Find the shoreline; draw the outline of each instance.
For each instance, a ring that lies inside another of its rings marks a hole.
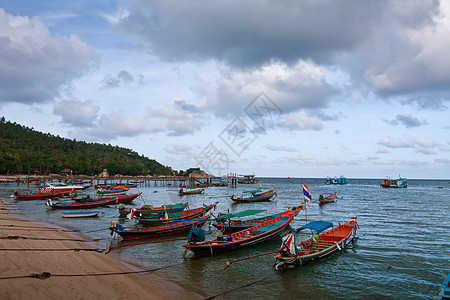
[[[29,217],[13,210],[14,204],[4,198],[0,198],[0,251],[2,255],[2,264],[0,268],[0,294],[7,299],[43,298],[50,299],[172,299],[201,299],[205,297],[147,269],[131,261],[119,259],[118,255],[106,255],[94,245],[98,244],[85,235],[70,230],[57,225],[38,220],[34,221]]]

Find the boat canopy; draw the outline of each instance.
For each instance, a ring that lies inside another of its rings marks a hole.
[[[218,216],[218,219],[230,219],[235,217],[237,218],[242,217],[249,216],[263,212],[267,210],[245,210],[238,213],[231,214],[227,214]]]
[[[311,222],[303,226],[296,229],[298,231],[305,229],[309,229],[314,230],[320,233],[321,232],[331,227],[333,227],[333,225],[331,222],[319,221],[313,221],[315,222]]]

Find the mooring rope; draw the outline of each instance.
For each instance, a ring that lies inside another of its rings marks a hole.
[[[204,299],[204,300],[208,300],[213,299],[228,293],[244,288],[252,285],[266,280],[272,278],[272,276],[268,276],[268,277],[263,278],[259,280],[255,281],[249,283],[233,289],[220,293],[210,297]]]
[[[181,240],[185,240],[188,238],[175,238],[173,239],[161,240],[153,241],[143,242],[128,244],[114,246],[110,246],[105,254],[107,254],[112,250],[119,248],[130,246],[147,244],[156,243],[166,242],[171,241]]]

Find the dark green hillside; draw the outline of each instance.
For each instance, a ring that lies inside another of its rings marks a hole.
[[[49,134],[42,133],[21,125],[7,121],[2,117],[0,124],[0,174],[13,173],[20,173],[25,174],[37,171],[41,173],[47,172],[58,173],[63,169],[71,169],[74,174],[98,175],[103,169],[107,169],[110,175],[120,174],[134,176],[138,175],[171,174],[170,169],[154,160],[143,156],[129,149],[115,146],[72,140]]]

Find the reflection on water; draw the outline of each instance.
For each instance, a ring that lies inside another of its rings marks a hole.
[[[360,226],[359,239],[344,250],[329,257],[301,267],[280,272],[273,269],[274,260],[272,254],[236,263],[224,271],[224,265],[226,261],[276,250],[280,245],[280,237],[248,248],[211,257],[203,257],[183,260],[184,241],[177,241],[120,248],[114,251],[122,257],[130,258],[149,268],[168,266],[157,272],[207,296],[219,295],[220,299],[250,298],[281,299],[384,298],[420,298],[437,299],[439,287],[450,269],[450,222],[447,215],[450,211],[450,185],[445,181],[410,180],[407,189],[384,189],[379,186],[380,180],[348,180],[348,185],[325,185],[325,179],[305,179],[315,200],[321,193],[337,191],[337,202],[320,206],[314,201],[308,204],[306,214],[302,212],[292,223],[292,227],[297,228],[309,221],[322,220],[337,224],[356,215]],[[188,201],[191,208],[218,202],[215,213],[236,212],[246,209],[264,209],[266,214],[279,212],[302,202],[300,179],[277,179],[267,178],[262,180],[265,187],[274,187],[279,195],[272,202],[245,204],[233,204],[226,196],[254,188],[259,185],[241,185],[237,188],[215,187],[206,189],[203,195],[178,196],[175,187],[150,186],[137,188],[143,192],[144,202],[156,206]],[[111,220],[118,220],[126,225],[133,225],[134,221],[119,217],[116,207],[100,208],[105,213],[99,217],[86,219],[69,219],[61,217],[61,211],[48,209],[43,201],[14,201],[24,214],[66,227],[76,229],[102,242],[106,248],[113,241],[108,229]],[[1,184],[0,196],[8,197],[17,186]],[[145,204],[142,200],[135,200],[135,207]],[[205,231],[213,232],[215,228],[205,225]]]

